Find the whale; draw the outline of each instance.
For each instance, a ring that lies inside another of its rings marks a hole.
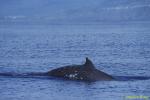
[[[84,64],[78,65],[70,65],[58,68],[51,70],[46,73],[49,77],[50,76],[58,77],[71,80],[75,80],[90,81],[96,81],[103,80],[105,81],[114,80],[113,76],[110,75],[104,72],[97,69],[96,68],[91,60],[87,57],[86,56],[86,60]]]
[[[53,69],[49,71],[43,72],[26,72],[24,73],[20,72],[22,73],[10,72],[0,72],[0,77],[4,77],[19,78],[37,78],[44,79],[42,78],[51,79],[56,79],[60,78],[70,80],[83,81],[87,82],[86,81],[90,82],[101,81],[127,81],[144,80],[149,80],[150,78],[150,76],[121,76],[109,75],[109,74],[97,69],[94,65],[92,61],[87,57],[86,56],[86,60],[84,64],[78,65],[71,65],[55,68],[57,69]]]

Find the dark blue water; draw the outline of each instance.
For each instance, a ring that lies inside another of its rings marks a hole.
[[[67,65],[74,64],[81,64],[85,62],[85,57],[89,57],[94,63],[97,68],[112,75],[119,76],[150,76],[150,23],[146,23],[136,22],[138,23],[112,24],[86,25],[16,25],[6,25],[0,25],[0,73],[10,72],[17,73],[40,72],[45,72],[52,69]],[[141,80],[119,81],[101,81],[89,83],[87,82],[80,82],[57,79],[45,77],[12,77],[0,76],[0,100],[127,100],[126,96],[150,96],[150,80]]]

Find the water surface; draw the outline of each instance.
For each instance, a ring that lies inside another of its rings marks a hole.
[[[83,64],[85,60],[85,57],[89,57],[94,63],[97,68],[112,75],[119,76],[150,76],[149,71],[150,73],[150,23],[126,23],[124,24],[109,24],[87,25],[20,25],[16,24],[12,25],[6,24],[4,25],[0,24],[0,72],[28,73],[29,72],[45,72],[52,69],[71,64]],[[150,80],[141,80],[119,81],[101,81],[89,83],[87,82],[70,81],[59,79],[48,78],[40,77],[39,78],[31,77],[26,78],[24,77],[12,77],[0,76],[0,88],[1,100],[67,100],[126,100],[126,96],[137,96],[141,95],[145,96],[149,96],[150,90]]]

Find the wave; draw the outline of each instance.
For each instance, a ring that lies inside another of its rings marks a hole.
[[[116,80],[121,81],[128,81],[141,80],[146,80],[150,79],[150,76],[113,76]]]
[[[0,77],[4,77],[15,78],[44,78],[42,79],[47,78],[53,78],[50,76],[48,76],[46,72],[37,72],[23,73],[8,72],[2,72],[1,74],[0,72]],[[149,80],[150,78],[150,76],[113,76],[116,81],[127,81],[142,80]]]

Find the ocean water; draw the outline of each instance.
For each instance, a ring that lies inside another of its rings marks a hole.
[[[132,23],[94,24],[79,24],[43,25],[45,24],[37,25],[31,25],[9,24],[0,24],[0,73],[9,73],[7,72],[16,73],[45,72],[50,70],[56,68],[67,65],[74,64],[83,64],[85,61],[85,57],[88,57],[92,60],[96,67],[98,69],[115,76],[150,76],[150,23],[146,22],[132,22]],[[104,81],[90,82],[72,81],[52,78],[46,77],[16,77],[0,76],[0,100],[132,100],[127,96],[145,96],[150,100],[150,80],[140,80],[118,81]]]

